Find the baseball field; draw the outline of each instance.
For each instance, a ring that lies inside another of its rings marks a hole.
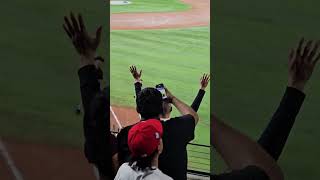
[[[213,106],[215,111],[224,121],[257,140],[269,121],[283,94],[287,83],[287,63],[289,50],[295,47],[301,37],[318,40],[320,39],[320,24],[318,20],[320,18],[319,1],[308,0],[304,1],[295,0],[279,1],[274,0],[268,1],[212,1],[213,5],[212,13],[215,28],[212,35],[214,39],[214,63],[213,70],[215,87],[213,96],[215,100]],[[295,124],[279,163],[283,170],[287,179],[293,180],[310,179],[314,180],[319,179],[320,175],[318,164],[318,158],[320,150],[319,137],[320,139],[319,120],[320,85],[319,81],[320,75],[320,70],[318,66],[306,89],[307,96]],[[224,169],[220,159],[215,155],[214,162],[216,173]]]
[[[74,110],[76,105],[80,103],[79,82],[77,74],[79,61],[75,51],[62,28],[63,16],[68,15],[70,11],[82,12],[91,32],[100,24],[105,26],[107,22],[107,6],[100,1],[89,2],[76,0],[66,1],[50,1],[46,2],[38,0],[23,1],[17,0],[3,2],[0,13],[1,27],[0,44],[2,64],[0,68],[0,138],[16,167],[24,179],[61,179],[94,179],[94,172],[87,162],[82,151],[83,141],[82,115],[76,115]],[[1,153],[0,158],[0,180],[18,179],[12,171],[12,167],[7,166],[8,159],[4,157],[0,142]],[[108,53],[105,49],[107,43],[106,34],[103,34],[104,42],[98,51],[104,56]]]
[[[54,1],[46,2],[34,0],[24,2],[16,0],[3,2],[0,13],[2,24],[0,44],[2,64],[0,68],[0,80],[1,84],[0,93],[0,117],[0,179],[45,179],[49,177],[60,180],[69,179],[95,179],[95,172],[87,162],[82,151],[83,141],[82,115],[76,115],[74,111],[80,100],[79,85],[77,74],[78,66],[78,57],[62,28],[63,16],[68,14],[71,10],[76,13],[81,11],[87,24],[89,31],[93,32],[98,25],[106,25],[108,16],[107,11],[107,6],[100,1],[91,2],[83,1]],[[134,64],[144,69],[144,79],[145,85],[152,85],[160,81],[166,84],[174,94],[190,104],[199,87],[199,80],[202,73],[209,71],[209,51],[208,46],[209,28],[203,26],[204,22],[199,18],[195,21],[186,22],[185,14],[198,12],[200,9],[178,0],[168,0],[164,2],[135,0],[132,6],[111,8],[112,12],[157,12],[160,17],[162,12],[172,13],[185,20],[179,26],[184,28],[173,28],[179,21],[167,25],[171,29],[156,27],[152,31],[112,30],[111,38],[118,41],[115,52],[111,54],[112,58],[117,57],[123,57],[117,60],[119,72],[113,77],[118,77],[118,80],[112,78],[112,83],[120,86],[121,91],[113,96],[112,103],[120,108],[114,107],[115,114],[120,118],[127,113],[132,117],[130,113],[134,105],[132,81],[128,70],[129,64]],[[207,93],[200,109],[202,123],[198,125],[196,142],[207,144],[209,130],[206,126],[208,113],[204,110],[209,108],[208,100],[211,94]],[[107,40],[105,33],[99,54],[106,56],[106,48]],[[153,65],[158,62],[164,63],[163,68]],[[127,46],[121,45],[124,39],[127,34]],[[150,55],[155,59],[145,64],[145,59],[151,59]],[[113,28],[122,28],[116,21]],[[156,74],[159,79],[152,78],[155,74],[151,71],[158,71]],[[118,48],[123,48],[123,55],[119,54]],[[122,98],[113,98],[118,96],[128,97],[126,101]],[[131,19],[121,14],[119,18]],[[151,43],[157,50],[151,49]],[[142,41],[148,37],[150,41]],[[124,54],[129,56],[123,59]],[[166,42],[163,46],[160,42]],[[112,76],[115,70],[111,70]]]
[[[176,96],[188,104],[192,103],[200,87],[200,77],[205,73],[210,73],[210,47],[209,10],[210,1],[206,0],[199,1],[191,0],[177,1],[173,0],[169,0],[159,3],[159,1],[154,1],[134,0],[131,5],[115,6],[111,6],[111,29],[110,40],[111,56],[110,65],[111,69],[110,73],[111,99],[111,118],[114,124],[114,128],[122,127],[137,122],[139,117],[135,110],[134,83],[133,78],[129,71],[129,66],[134,65],[143,70],[142,77],[144,87],[153,87],[157,84],[162,83]],[[209,130],[210,89],[208,86],[207,91],[199,110],[199,115],[201,119],[196,129],[196,137],[193,143],[204,145],[209,145]],[[209,148],[198,148],[189,146],[189,168],[207,172],[209,171]],[[201,153],[197,153],[201,158],[196,159],[194,152],[200,149]],[[180,115],[174,108],[173,116]],[[151,9],[155,13],[150,13]],[[148,2],[150,6],[148,9]]]

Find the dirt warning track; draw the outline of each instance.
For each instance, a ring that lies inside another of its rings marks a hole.
[[[111,30],[132,30],[155,29],[181,28],[204,26],[208,26],[210,22],[210,0],[181,0],[182,2],[187,4],[191,6],[191,8],[185,11],[177,12],[160,12],[152,13],[154,12],[146,13],[119,13],[111,14],[110,21]]]

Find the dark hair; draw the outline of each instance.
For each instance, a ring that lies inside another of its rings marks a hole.
[[[147,87],[149,88],[144,88],[138,95],[136,100],[137,102],[137,112],[140,113],[141,117],[144,119],[149,119],[158,117],[159,115],[163,113],[163,102],[161,93],[156,89],[151,87]]]
[[[130,166],[135,170],[145,170],[143,169],[149,168],[153,170],[154,170],[154,167],[152,167],[152,162],[155,156],[157,155],[158,151],[159,150],[154,151],[150,156],[144,157],[131,157],[131,159],[129,161],[129,166]],[[137,164],[134,164],[135,163]]]

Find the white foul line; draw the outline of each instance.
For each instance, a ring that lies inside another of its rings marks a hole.
[[[120,129],[122,129],[121,123],[120,122],[116,115],[111,106],[110,105],[110,110],[116,121]],[[100,175],[99,174],[97,169],[94,165],[93,167],[93,172],[97,180],[99,180]]]
[[[120,129],[122,129],[122,126],[119,120],[116,115],[111,106],[110,105],[110,110],[116,121]]]
[[[12,172],[16,180],[23,180],[23,178],[20,172],[16,166],[15,165],[12,159],[9,155],[8,151],[7,151],[5,146],[2,141],[0,137],[0,153],[6,161],[6,162],[8,166]]]

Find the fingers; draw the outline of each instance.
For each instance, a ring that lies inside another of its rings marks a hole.
[[[297,50],[296,57],[301,56],[301,50],[304,42],[304,38],[302,38],[299,43]]]
[[[312,50],[309,56],[308,55],[308,60],[309,62],[312,61],[312,60],[316,53],[318,49],[320,41],[317,41]]]
[[[78,19],[80,26],[80,32],[85,32],[86,30],[83,19],[81,14],[78,14]]]
[[[135,66],[130,66],[130,68],[129,68],[131,73],[133,73],[133,67]]]
[[[207,74],[207,82],[211,81],[210,80],[210,74]]]
[[[141,76],[142,74],[142,70],[141,68],[139,75]]]
[[[294,60],[294,51],[295,53],[294,49],[291,49],[289,56],[289,61],[288,66],[289,64],[289,68],[293,68]]]
[[[101,41],[102,27],[101,25],[97,30],[96,32],[96,36],[95,41],[96,41],[96,45],[99,45],[100,41]]]
[[[73,26],[75,32],[80,32],[80,29],[77,21],[73,13],[71,11],[70,15]]]
[[[200,80],[202,85],[205,86],[207,85],[210,79],[210,74],[203,74],[203,75]]]
[[[72,35],[71,34],[65,25],[64,23],[63,26],[63,27],[69,38],[72,39]]]
[[[314,41],[309,40],[306,45],[303,52],[302,57],[303,60],[307,57],[309,56],[310,48],[313,42]]]
[[[65,16],[64,15],[64,19],[66,26],[64,24],[65,28],[67,26],[66,30],[67,29],[69,30],[67,31],[71,33],[69,34],[74,34],[74,30],[71,24],[70,23],[69,19]]]
[[[320,53],[318,53],[318,54],[314,61],[312,61],[312,65],[315,66],[319,60],[320,58]]]

